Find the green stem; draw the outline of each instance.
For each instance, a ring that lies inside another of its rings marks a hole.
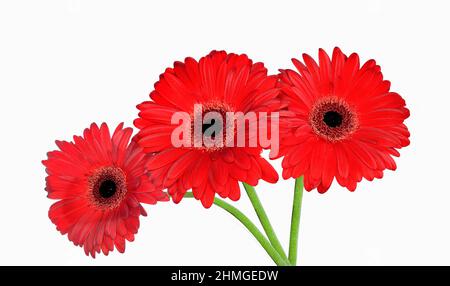
[[[264,230],[268,237],[270,242],[284,260],[289,261],[282,246],[278,239],[276,234],[263,207],[261,203],[253,186],[243,183],[245,189],[254,208],[257,215],[264,229]]]
[[[289,252],[289,258],[290,264],[295,266],[297,262],[298,244],[298,240],[300,223],[301,209],[303,193],[303,175],[302,177],[297,178],[295,182],[294,196],[293,203],[291,223],[290,237]]]
[[[288,265],[287,259],[283,259],[267,239],[259,230],[249,218],[239,210],[218,197],[214,199],[214,204],[223,209],[232,215],[242,223],[252,234],[266,251],[275,263],[279,266],[284,266]],[[188,198],[193,198],[193,193],[189,192],[183,197]]]

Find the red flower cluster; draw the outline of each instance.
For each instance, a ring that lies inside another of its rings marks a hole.
[[[279,135],[280,152],[271,152],[271,159],[282,157],[283,179],[304,176],[305,188],[309,191],[316,188],[321,193],[327,192],[334,179],[352,192],[363,178],[370,180],[382,177],[385,169],[395,170],[396,166],[392,156],[399,156],[398,149],[409,145],[409,133],[404,121],[410,114],[399,94],[389,91],[390,83],[384,79],[379,67],[373,59],[360,66],[358,54],[353,54],[348,57],[335,47],[331,60],[323,50],[319,51],[318,64],[309,55],[303,55],[304,63],[293,59],[297,71],[282,69],[278,75],[269,75],[263,63],[253,63],[247,56],[214,51],[198,60],[187,58],[182,62],[177,62],[163,73],[150,94],[151,100],[138,105],[139,118],[133,123],[141,131],[130,141],[133,130],[119,125],[111,137],[106,123],[99,127],[94,124],[84,132],[83,137],[75,136],[72,142],[56,141],[59,150],[48,153],[48,160],[44,161],[48,175],[46,179],[48,198],[60,200],[51,206],[49,216],[59,231],[76,245],[83,246],[86,253],[94,256],[101,251],[106,255],[116,247],[122,253],[125,248],[125,240],[132,241],[139,228],[139,215],[147,215],[140,203],[154,204],[169,198],[162,190],[167,189],[174,202],[178,203],[189,189],[206,209],[213,204],[216,193],[222,197],[237,201],[240,197],[239,181],[255,186],[260,179],[273,183],[278,181],[278,173],[261,155],[264,146],[238,146],[236,133],[226,133],[225,140],[234,144],[219,146],[191,145],[182,147],[173,145],[173,133],[177,126],[173,122],[173,115],[180,111],[195,121],[195,106],[201,103],[204,113],[209,112],[224,116],[229,113],[249,113],[280,114],[278,135],[272,132],[270,136]],[[188,126],[189,142],[198,142],[196,128],[193,124]],[[227,122],[221,124],[221,133],[230,126],[235,127],[236,121]],[[209,125],[204,123],[199,127],[201,139],[206,133]],[[243,124],[247,141],[251,136],[251,125]]]

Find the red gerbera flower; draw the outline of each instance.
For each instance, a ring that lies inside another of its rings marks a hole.
[[[192,58],[186,58],[184,62],[175,62],[174,68],[169,68],[161,75],[149,97],[154,101],[144,102],[138,106],[140,118],[135,120],[135,126],[141,130],[137,136],[140,144],[146,152],[157,153],[147,165],[157,183],[169,190],[174,202],[178,203],[183,197],[187,190],[192,189],[194,197],[202,202],[203,206],[207,208],[211,206],[216,192],[222,197],[238,200],[240,196],[238,181],[244,182],[255,186],[260,179],[275,183],[278,179],[278,175],[270,164],[260,156],[262,147],[231,147],[224,145],[220,147],[208,147],[204,144],[199,147],[174,147],[171,140],[171,134],[177,126],[170,123],[174,112],[184,112],[194,118],[194,104],[202,104],[202,113],[213,112],[225,116],[227,112],[271,112],[280,109],[279,91],[276,87],[277,76],[267,76],[267,70],[262,63],[254,63],[245,55],[228,54],[223,51],[214,51],[197,61]],[[235,136],[226,134],[225,142],[236,141]],[[192,142],[198,142],[192,125]],[[203,123],[202,128],[203,134],[208,125]],[[246,125],[246,134],[250,133]],[[222,125],[224,131],[226,126]]]
[[[284,126],[290,126],[281,134],[280,154],[285,156],[282,163],[284,178],[304,176],[306,190],[317,188],[320,193],[326,193],[335,177],[340,185],[347,187],[350,191],[354,191],[363,177],[369,180],[382,177],[385,169],[396,170],[396,164],[391,156],[399,156],[398,149],[409,145],[409,132],[403,122],[409,115],[409,111],[405,106],[405,102],[399,94],[390,91],[390,82],[383,79],[380,68],[374,60],[369,60],[361,68],[358,55],[354,53],[348,57],[342,53],[339,48],[335,48],[331,59],[321,48],[319,52],[319,65],[309,55],[303,54],[304,64],[296,59],[292,60],[298,71],[282,70],[280,75],[282,92],[289,102],[289,111],[291,115]]]
[[[93,123],[90,128],[84,131],[84,137],[74,136],[74,142],[55,141],[60,150],[48,152],[48,160],[43,161],[48,175],[46,179],[46,189],[49,198],[59,200],[50,207],[49,216],[51,220],[62,234],[68,234],[68,238],[77,246],[84,246],[85,253],[93,257],[101,251],[106,255],[116,247],[122,254],[125,249],[125,240],[133,241],[139,227],[139,215],[147,215],[141,203],[154,204],[158,201],[168,201],[167,195],[152,184],[145,168],[145,163],[148,157],[134,141],[129,144],[133,130],[129,128],[123,128],[123,124],[118,125],[111,139],[107,124],[102,124],[100,128]]]

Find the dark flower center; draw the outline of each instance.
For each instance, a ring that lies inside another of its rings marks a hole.
[[[192,142],[195,147],[208,152],[213,152],[222,149],[226,145],[229,140],[234,140],[234,136],[227,136],[227,131],[229,123],[226,116],[227,112],[231,112],[232,110],[230,106],[223,102],[210,102],[202,105],[201,113],[194,113],[199,111],[194,111],[191,130],[192,132]],[[193,119],[197,115],[196,119],[201,118],[201,121]],[[196,133],[196,130],[200,131],[200,123],[201,125],[201,132]]]
[[[323,118],[323,122],[324,121],[326,125],[332,128],[339,127],[342,123],[343,119],[342,115],[338,112],[334,111],[328,111],[324,114]]]
[[[314,104],[310,112],[309,119],[312,128],[315,133],[327,140],[332,142],[342,140],[346,138],[356,130],[358,126],[358,121],[357,114],[351,106],[341,98],[331,96],[329,97],[321,98]]]
[[[216,119],[212,119],[211,118],[210,123],[203,123],[202,126],[202,134],[205,135],[205,132],[211,127],[215,125],[216,121]],[[219,133],[221,132],[223,128],[223,123],[221,127],[219,123],[218,129],[216,125],[214,130],[208,132],[207,137],[208,135],[211,139],[215,139],[216,134],[216,128]],[[217,121],[220,122],[220,120]]]
[[[116,183],[112,180],[105,180],[100,184],[99,191],[101,197],[104,198],[109,198],[113,196],[116,193],[117,189]]]
[[[113,166],[104,166],[106,167],[101,167],[92,171],[88,178],[89,195],[92,203],[101,209],[111,209],[120,205],[125,197],[127,192],[126,176],[120,167]]]

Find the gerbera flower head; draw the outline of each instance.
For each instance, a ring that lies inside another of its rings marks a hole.
[[[166,69],[150,94],[151,100],[138,105],[139,118],[135,120],[135,126],[141,130],[137,136],[139,144],[149,153],[156,153],[147,165],[157,183],[168,189],[173,201],[177,203],[182,199],[187,190],[192,189],[194,197],[202,202],[205,208],[211,207],[216,193],[222,197],[238,201],[240,194],[238,182],[245,182],[251,185],[256,185],[260,179],[275,183],[278,179],[278,175],[270,164],[260,156],[262,148],[259,143],[255,146],[246,145],[230,147],[237,139],[234,133],[225,132],[231,126],[235,126],[237,122],[224,120],[218,134],[212,133],[210,139],[223,134],[223,145],[196,144],[206,135],[211,124],[201,123],[197,133],[194,124],[188,128],[191,132],[187,141],[192,142],[192,146],[174,146],[172,136],[177,125],[171,123],[172,116],[178,112],[186,113],[188,118],[195,122],[196,106],[201,105],[200,116],[210,113],[225,119],[227,113],[237,113],[248,114],[252,112],[265,112],[270,115],[281,107],[277,85],[277,76],[267,76],[267,70],[262,63],[254,63],[245,55],[229,54],[223,51],[214,51],[197,61],[192,58],[186,58],[184,62],[175,62],[174,67]],[[252,138],[249,122],[245,127],[246,141]]]
[[[320,193],[326,193],[335,177],[340,185],[347,187],[350,191],[354,191],[358,182],[365,178],[369,180],[382,177],[384,169],[395,170],[397,165],[391,156],[399,156],[398,149],[409,145],[409,132],[403,121],[409,117],[409,111],[405,106],[405,102],[399,94],[390,91],[390,82],[383,79],[380,68],[373,59],[360,66],[359,57],[355,52],[348,57],[335,47],[331,60],[324,50],[319,49],[319,62],[317,63],[307,54],[303,55],[304,63],[296,59],[292,60],[297,70],[280,70],[280,86],[283,96],[289,103],[288,114],[282,126],[279,156],[283,156],[283,178],[297,178],[304,174],[305,188],[310,191],[316,187]]]
[[[140,215],[146,216],[146,212],[140,203],[154,204],[158,201],[168,201],[168,196],[160,189],[156,189],[149,176],[145,164],[149,157],[135,141],[130,142],[130,138],[133,132],[132,128],[123,128],[123,124],[118,125],[111,138],[108,126],[104,123],[99,128],[96,124],[92,124],[89,129],[85,129],[83,136],[74,136],[73,142],[55,141],[60,150],[49,152],[47,160],[43,161],[47,173],[46,182],[46,189],[49,198],[59,200],[50,207],[49,217],[62,234],[68,234],[68,238],[76,245],[84,248],[85,253],[93,257],[101,251],[106,255],[115,248],[122,253],[125,249],[125,240],[134,241],[134,235],[138,232]]]

